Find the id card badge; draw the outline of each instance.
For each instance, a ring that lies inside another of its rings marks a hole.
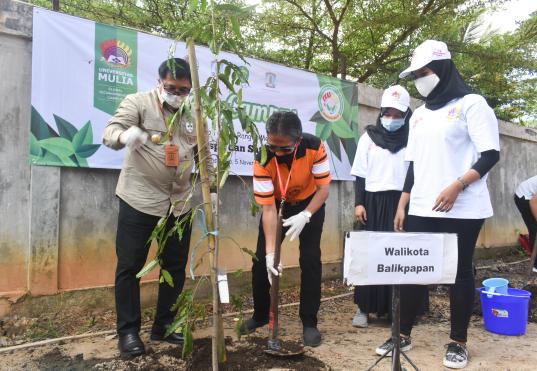
[[[165,147],[165,165],[169,167],[177,167],[179,164],[179,153],[178,148],[176,145],[172,144],[166,144]]]

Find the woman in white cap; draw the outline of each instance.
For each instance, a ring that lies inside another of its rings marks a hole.
[[[466,345],[468,324],[473,310],[475,289],[473,263],[473,255],[478,235],[485,219],[493,214],[486,182],[487,174],[499,160],[499,140],[498,123],[494,113],[482,96],[473,93],[464,82],[451,59],[451,55],[445,43],[433,40],[427,40],[415,49],[410,66],[399,77],[411,76],[419,93],[424,97],[425,104],[416,109],[410,121],[409,136],[405,157],[409,164],[404,186],[394,222],[395,231],[454,233],[458,234],[458,263],[456,281],[450,288],[451,326],[450,339],[443,363],[446,367],[459,369],[467,366],[469,355]],[[401,288],[401,350],[406,351],[412,347],[410,335],[426,286],[422,285],[408,285]],[[391,345],[391,339],[377,349],[377,354],[384,354]],[[408,216],[405,221],[405,208],[409,206]]]
[[[372,231],[393,231],[393,223],[398,203],[403,187],[408,166],[404,159],[405,148],[407,144],[409,121],[411,116],[409,92],[399,84],[385,89],[381,101],[380,112],[375,125],[366,126],[366,131],[360,138],[351,173],[356,177],[355,186],[355,215],[357,220],[365,225],[365,230]],[[352,322],[352,326],[364,328],[368,326],[368,313],[376,313],[377,317],[386,315],[390,316],[391,304],[391,291],[389,285],[373,285],[371,286],[356,286],[354,293],[354,300],[358,307]]]

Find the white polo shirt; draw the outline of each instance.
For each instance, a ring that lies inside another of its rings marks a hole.
[[[369,192],[375,192],[391,190],[401,191],[403,189],[408,163],[405,162],[405,149],[403,148],[395,154],[386,149],[380,147],[375,144],[366,132],[360,138],[351,171],[351,175],[365,178],[365,189]]]
[[[411,193],[409,214],[426,217],[439,217],[469,219],[479,219],[491,217],[493,213],[486,181],[487,175],[470,185],[467,189],[460,193],[451,211],[446,213],[433,211],[433,206],[438,196],[444,189],[469,170],[479,158],[481,152],[500,149],[498,123],[495,114],[481,95],[470,94],[460,98],[455,99],[438,110],[429,110],[424,105],[416,109],[410,120],[409,137],[405,159],[414,162],[414,183]]]
[[[536,194],[537,196],[537,176],[534,176],[524,181],[518,186],[516,190],[516,194],[519,198],[523,198],[527,200],[531,200]]]

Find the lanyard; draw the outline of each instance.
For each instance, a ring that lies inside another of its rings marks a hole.
[[[279,164],[276,157],[276,167],[278,180],[282,198],[282,203],[285,201],[287,189],[288,189],[289,184],[292,170],[295,163],[297,150],[300,143],[300,139],[296,145],[293,156],[293,161],[289,170],[289,173],[285,187],[283,187],[283,185],[279,168]]]

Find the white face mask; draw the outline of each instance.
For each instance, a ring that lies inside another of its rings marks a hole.
[[[179,96],[166,92],[162,86],[161,89],[160,95],[163,101],[164,101],[173,108],[176,109],[180,108],[181,104],[183,103],[186,98],[186,96]]]
[[[403,126],[404,125],[405,119],[403,118],[397,119],[385,117],[381,117],[380,120],[383,127],[388,131],[393,132],[397,130]]]
[[[439,77],[435,74],[432,74],[425,76],[415,79],[414,82],[415,86],[418,91],[423,97],[427,97],[437,85],[440,81]]]

